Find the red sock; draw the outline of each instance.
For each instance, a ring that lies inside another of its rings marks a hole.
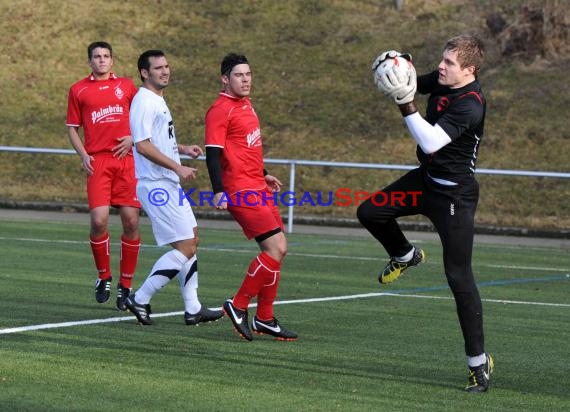
[[[233,304],[240,309],[246,309],[253,298],[259,294],[264,285],[268,283],[269,278],[273,279],[276,271],[278,272],[281,264],[265,252],[262,252],[252,260],[245,277],[238,292],[234,295]]]
[[[125,288],[132,288],[132,280],[135,274],[140,246],[140,239],[130,240],[121,235],[121,244],[120,267],[120,284]]]
[[[94,259],[95,265],[97,269],[99,278],[105,280],[111,278],[110,261],[110,245],[109,234],[105,233],[104,235],[98,238],[90,237],[90,243]]]
[[[258,306],[257,307],[256,315],[258,319],[266,321],[271,320],[274,318],[273,304],[276,298],[280,279],[280,270],[270,272],[270,275],[266,277],[266,281],[259,293],[257,299]]]

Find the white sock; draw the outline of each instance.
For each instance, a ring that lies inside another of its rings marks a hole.
[[[182,253],[175,249],[173,249],[160,257],[155,263],[150,273],[145,281],[135,294],[135,299],[137,303],[144,304],[148,304],[154,294],[168,283],[182,268],[188,260]]]
[[[197,295],[198,283],[198,267],[197,256],[195,255],[187,261],[177,275],[179,281],[181,294],[183,299],[186,313],[195,314],[199,312],[201,308],[201,305]]]
[[[395,260],[402,263],[409,262],[413,257],[415,251],[415,247],[411,247],[413,248],[405,255],[401,257],[396,257]]]
[[[471,367],[476,367],[486,363],[487,362],[487,358],[485,353],[483,353],[477,356],[468,356],[468,366]]]

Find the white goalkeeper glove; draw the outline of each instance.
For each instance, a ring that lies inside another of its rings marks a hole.
[[[374,78],[374,82],[379,90],[386,95],[391,97],[397,104],[405,104],[413,101],[417,86],[417,78],[414,66],[411,62],[412,58],[410,54],[403,54],[393,50],[383,52],[383,53],[376,58],[372,66]]]
[[[390,96],[394,101],[397,105],[406,104],[412,102],[414,98],[417,88],[417,77],[416,72],[414,66],[409,62],[410,71],[407,83],[406,83],[400,88],[393,91]]]

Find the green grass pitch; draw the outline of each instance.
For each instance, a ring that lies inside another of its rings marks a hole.
[[[570,255],[567,249],[475,244],[474,268],[483,300],[487,347],[497,362],[489,393],[476,395],[462,392],[467,380],[467,370],[454,303],[442,272],[440,244],[426,240],[420,244],[428,253],[428,263],[410,270],[394,284],[380,287],[375,276],[387,260],[383,252],[369,237],[331,236],[288,234],[289,253],[283,266],[276,316],[301,337],[297,342],[278,342],[259,336],[251,344],[240,339],[226,317],[212,324],[189,327],[183,324],[183,306],[176,280],[157,293],[152,302],[155,326],[140,327],[129,313],[115,311],[113,298],[104,305],[94,301],[94,269],[87,239],[88,217],[84,224],[43,221],[0,221],[0,411],[367,411],[570,410],[570,278]],[[199,253],[200,297],[203,304],[217,308],[237,290],[248,264],[257,251],[255,243],[246,241],[240,231],[202,229]],[[167,249],[154,246],[150,227],[143,225],[143,245],[134,286],[140,286],[155,260]],[[118,231],[112,228],[112,268],[118,270]]]

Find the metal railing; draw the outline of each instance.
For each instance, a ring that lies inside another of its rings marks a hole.
[[[264,158],[266,164],[289,165],[289,191],[294,194],[295,190],[296,166],[312,166],[342,168],[377,169],[390,170],[412,170],[418,166],[412,165],[407,165],[372,163],[340,162],[322,161],[318,161],[291,159],[276,159]],[[522,170],[494,169],[486,169],[482,168],[475,171],[479,174],[513,176],[540,177],[570,179],[570,173]],[[6,146],[0,146],[0,152],[11,152],[28,153],[49,154],[76,155],[75,151],[71,149],[57,149],[28,147]],[[292,234],[294,219],[294,205],[288,205],[287,208],[288,213],[287,232]],[[205,156],[200,156],[196,160],[205,160]],[[190,159],[188,156],[182,155],[182,159]]]

